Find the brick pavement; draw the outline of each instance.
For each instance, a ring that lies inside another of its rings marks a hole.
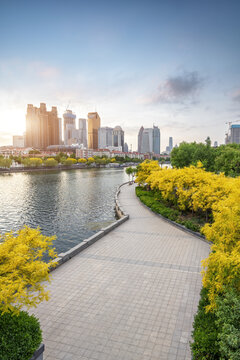
[[[41,304],[33,311],[39,317],[42,327],[45,346],[44,359],[49,360],[138,360],[184,360],[191,359],[189,346],[193,317],[196,311],[201,287],[200,260],[208,256],[209,248],[207,243],[169,224],[144,207],[135,196],[134,187],[127,185],[122,188],[119,198],[121,204],[125,210],[130,215],[130,219],[69,261],[52,272],[52,283],[48,285],[51,295],[50,301]]]

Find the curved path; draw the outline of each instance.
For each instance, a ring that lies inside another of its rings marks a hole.
[[[48,360],[68,359],[95,360],[182,360],[191,359],[189,344],[194,313],[196,312],[201,288],[200,260],[208,256],[209,245],[198,238],[181,230],[162,220],[141,204],[135,195],[134,186],[124,185],[119,196],[120,203],[130,216],[129,220],[66,263],[52,272],[53,280],[48,287],[51,293],[51,301],[40,304],[34,312],[40,319],[46,348],[44,358]]]

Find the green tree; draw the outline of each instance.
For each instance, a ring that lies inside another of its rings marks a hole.
[[[53,158],[49,158],[45,160],[44,165],[48,167],[54,167],[58,166],[58,164],[57,160],[56,160]]]
[[[12,163],[12,159],[10,158],[8,158],[0,157],[0,167],[6,168],[10,168],[10,167]]]

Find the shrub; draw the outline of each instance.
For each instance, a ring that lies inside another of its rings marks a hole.
[[[46,165],[44,166],[53,167],[58,166],[58,162],[53,158],[49,158],[47,159],[46,159],[44,163]]]
[[[226,291],[225,295],[217,299],[217,308],[216,315],[217,319],[216,323],[219,329],[218,338],[221,356],[221,359],[225,359],[238,360],[240,359],[240,297],[235,290],[231,289],[232,290]]]
[[[192,336],[195,342],[191,343],[192,354],[194,360],[220,360],[219,344],[217,343],[218,329],[216,326],[215,322],[217,318],[215,314],[210,312],[206,312],[205,308],[209,303],[207,291],[204,287],[201,291],[201,297],[199,302],[198,311],[194,319]]]
[[[40,327],[39,321],[34,315],[30,316],[26,311],[22,311],[17,315],[11,312],[0,314],[0,360],[26,360],[30,359],[41,343],[42,339],[42,333]]]
[[[77,160],[73,158],[68,158],[64,160],[63,159],[63,164],[67,166],[69,166],[73,165],[77,163]]]
[[[184,226],[189,229],[195,232],[199,232],[201,228],[200,225],[197,224],[190,220],[187,220],[183,222]]]
[[[26,226],[18,231],[16,236],[11,232],[0,237],[0,242],[2,241],[0,248],[0,311],[5,312],[16,312],[24,306],[28,308],[35,306],[44,300],[48,300],[48,293],[44,288],[45,284],[42,281],[49,281],[49,267],[54,265],[52,261],[48,263],[43,261],[43,257],[46,253],[51,259],[57,256],[52,246],[52,242],[56,237],[48,237],[41,234],[39,228],[33,229]]]

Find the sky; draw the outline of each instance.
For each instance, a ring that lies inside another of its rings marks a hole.
[[[160,0],[156,1],[114,0],[23,1],[0,0],[0,146],[12,144],[12,135],[21,135],[25,130],[25,118],[27,103],[38,107],[41,102],[46,102],[48,110],[53,106],[57,106],[60,118],[67,108],[72,110],[78,118],[86,118],[88,112],[97,111],[101,118],[101,126],[113,126],[120,125],[125,132],[125,139],[132,150],[137,150],[137,135],[140,127],[159,126],[161,133],[161,151],[165,150],[171,135],[175,144],[185,141],[203,142],[209,135],[212,141],[223,143],[228,126],[227,122],[233,122],[240,119],[240,0]]]

